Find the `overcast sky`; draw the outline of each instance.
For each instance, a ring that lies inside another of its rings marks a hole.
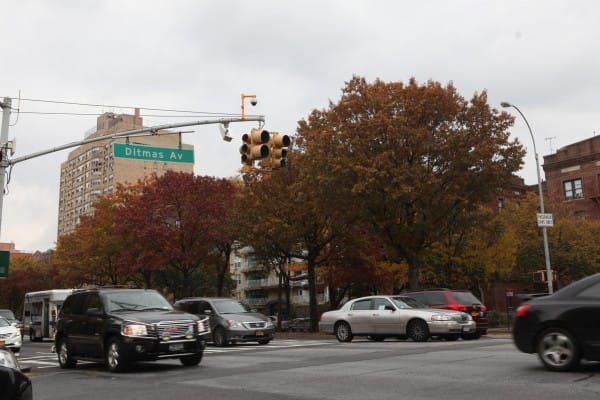
[[[326,108],[330,100],[336,102],[346,82],[356,75],[372,80],[404,81],[414,76],[421,84],[431,79],[445,84],[452,81],[463,97],[470,99],[475,92],[487,91],[490,104],[498,109],[502,100],[519,106],[532,127],[540,159],[558,148],[593,136],[600,128],[598,121],[600,76],[600,1],[512,1],[381,1],[327,0],[167,1],[141,0],[63,1],[3,0],[0,9],[0,98],[11,97],[21,113],[12,115],[8,139],[16,139],[15,158],[82,139],[101,112],[133,113],[129,107],[171,109],[221,113],[240,113],[240,94],[257,94],[258,106],[246,105],[246,113],[265,115],[266,128],[294,135],[298,121],[307,117],[311,110]],[[54,249],[56,241],[60,164],[68,156],[65,150],[14,165],[4,199],[0,241],[15,243],[17,249],[28,251]],[[195,173],[220,177],[237,176],[240,164],[238,151],[241,135],[257,124],[248,122],[231,125],[232,143],[222,142],[217,125],[190,128],[195,132],[184,134],[184,141],[195,146]],[[533,144],[524,121],[518,116],[511,134],[524,144],[528,152],[521,175],[527,184],[537,184]],[[205,118],[171,118],[146,116],[145,126],[197,120]],[[16,100],[23,98],[105,105],[88,107]],[[88,113],[82,116],[37,114],[31,112]],[[158,113],[142,110],[143,115]]]

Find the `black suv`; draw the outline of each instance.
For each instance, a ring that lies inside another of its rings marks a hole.
[[[406,295],[433,308],[461,311],[471,315],[476,324],[476,332],[462,335],[463,339],[478,339],[482,335],[487,334],[488,328],[488,324],[487,307],[476,297],[469,290],[456,290],[443,288],[437,289],[429,289],[413,290],[403,293]]]
[[[202,359],[207,337],[210,333],[208,316],[201,318],[175,309],[158,291],[145,289],[95,288],[75,291],[67,297],[59,313],[56,330],[55,343],[59,363],[62,368],[74,368],[78,360],[102,361],[112,373],[124,370],[134,361],[152,361],[165,358],[179,358],[184,367],[198,365]]]

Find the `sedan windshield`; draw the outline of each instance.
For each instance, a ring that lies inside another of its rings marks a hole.
[[[402,309],[413,308],[427,308],[429,307],[412,298],[408,297],[391,297],[392,300],[398,308]]]
[[[11,324],[4,318],[0,317],[0,327],[4,327],[11,326]]]

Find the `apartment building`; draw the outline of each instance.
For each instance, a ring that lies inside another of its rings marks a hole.
[[[279,277],[276,271],[268,268],[256,260],[252,248],[248,246],[240,249],[236,249],[231,258],[231,266],[230,270],[232,278],[237,285],[233,296],[267,315],[276,315],[278,307]],[[308,316],[309,295],[306,264],[300,260],[293,260],[285,267],[292,279],[290,283],[290,304],[294,310],[285,310],[285,294],[282,294],[282,304],[284,316],[289,316],[291,312],[296,316]],[[328,300],[328,288],[323,285],[318,285],[317,302],[324,305]]]
[[[596,136],[562,147],[555,153],[544,157],[543,167],[546,179],[546,192],[548,196],[569,202],[573,205],[575,216],[594,219],[600,218],[600,136]]]
[[[99,196],[113,192],[118,183],[134,183],[153,174],[160,176],[168,170],[179,172],[193,173],[194,161],[193,146],[181,143],[181,134],[176,132],[161,131],[155,135],[141,135],[125,138],[109,139],[82,145],[69,153],[66,161],[61,164],[58,221],[58,237],[74,231],[83,215],[93,214],[93,205]],[[143,121],[138,108],[133,115],[109,113],[104,113],[97,118],[96,129],[86,135],[86,139],[110,135],[115,133],[143,128]]]

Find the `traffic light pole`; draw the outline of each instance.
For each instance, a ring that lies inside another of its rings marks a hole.
[[[160,131],[174,128],[212,124],[226,124],[236,122],[249,122],[253,121],[260,122],[261,128],[265,121],[265,117],[261,115],[257,116],[245,116],[242,118],[235,118],[231,117],[169,124],[137,129],[83,140],[70,143],[9,160],[8,157],[8,130],[10,117],[11,103],[11,98],[4,98],[4,101],[0,103],[3,111],[2,125],[0,135],[0,231],[1,234],[3,204],[6,169],[18,163],[48,154],[66,149],[100,141],[132,136],[147,135],[161,135]]]
[[[10,116],[11,106],[12,103],[10,98],[4,98],[3,102],[0,102],[0,106],[2,109],[2,121],[0,133],[0,205],[0,232],[1,234],[2,213],[4,193],[6,170],[9,164],[8,157],[8,132]]]

